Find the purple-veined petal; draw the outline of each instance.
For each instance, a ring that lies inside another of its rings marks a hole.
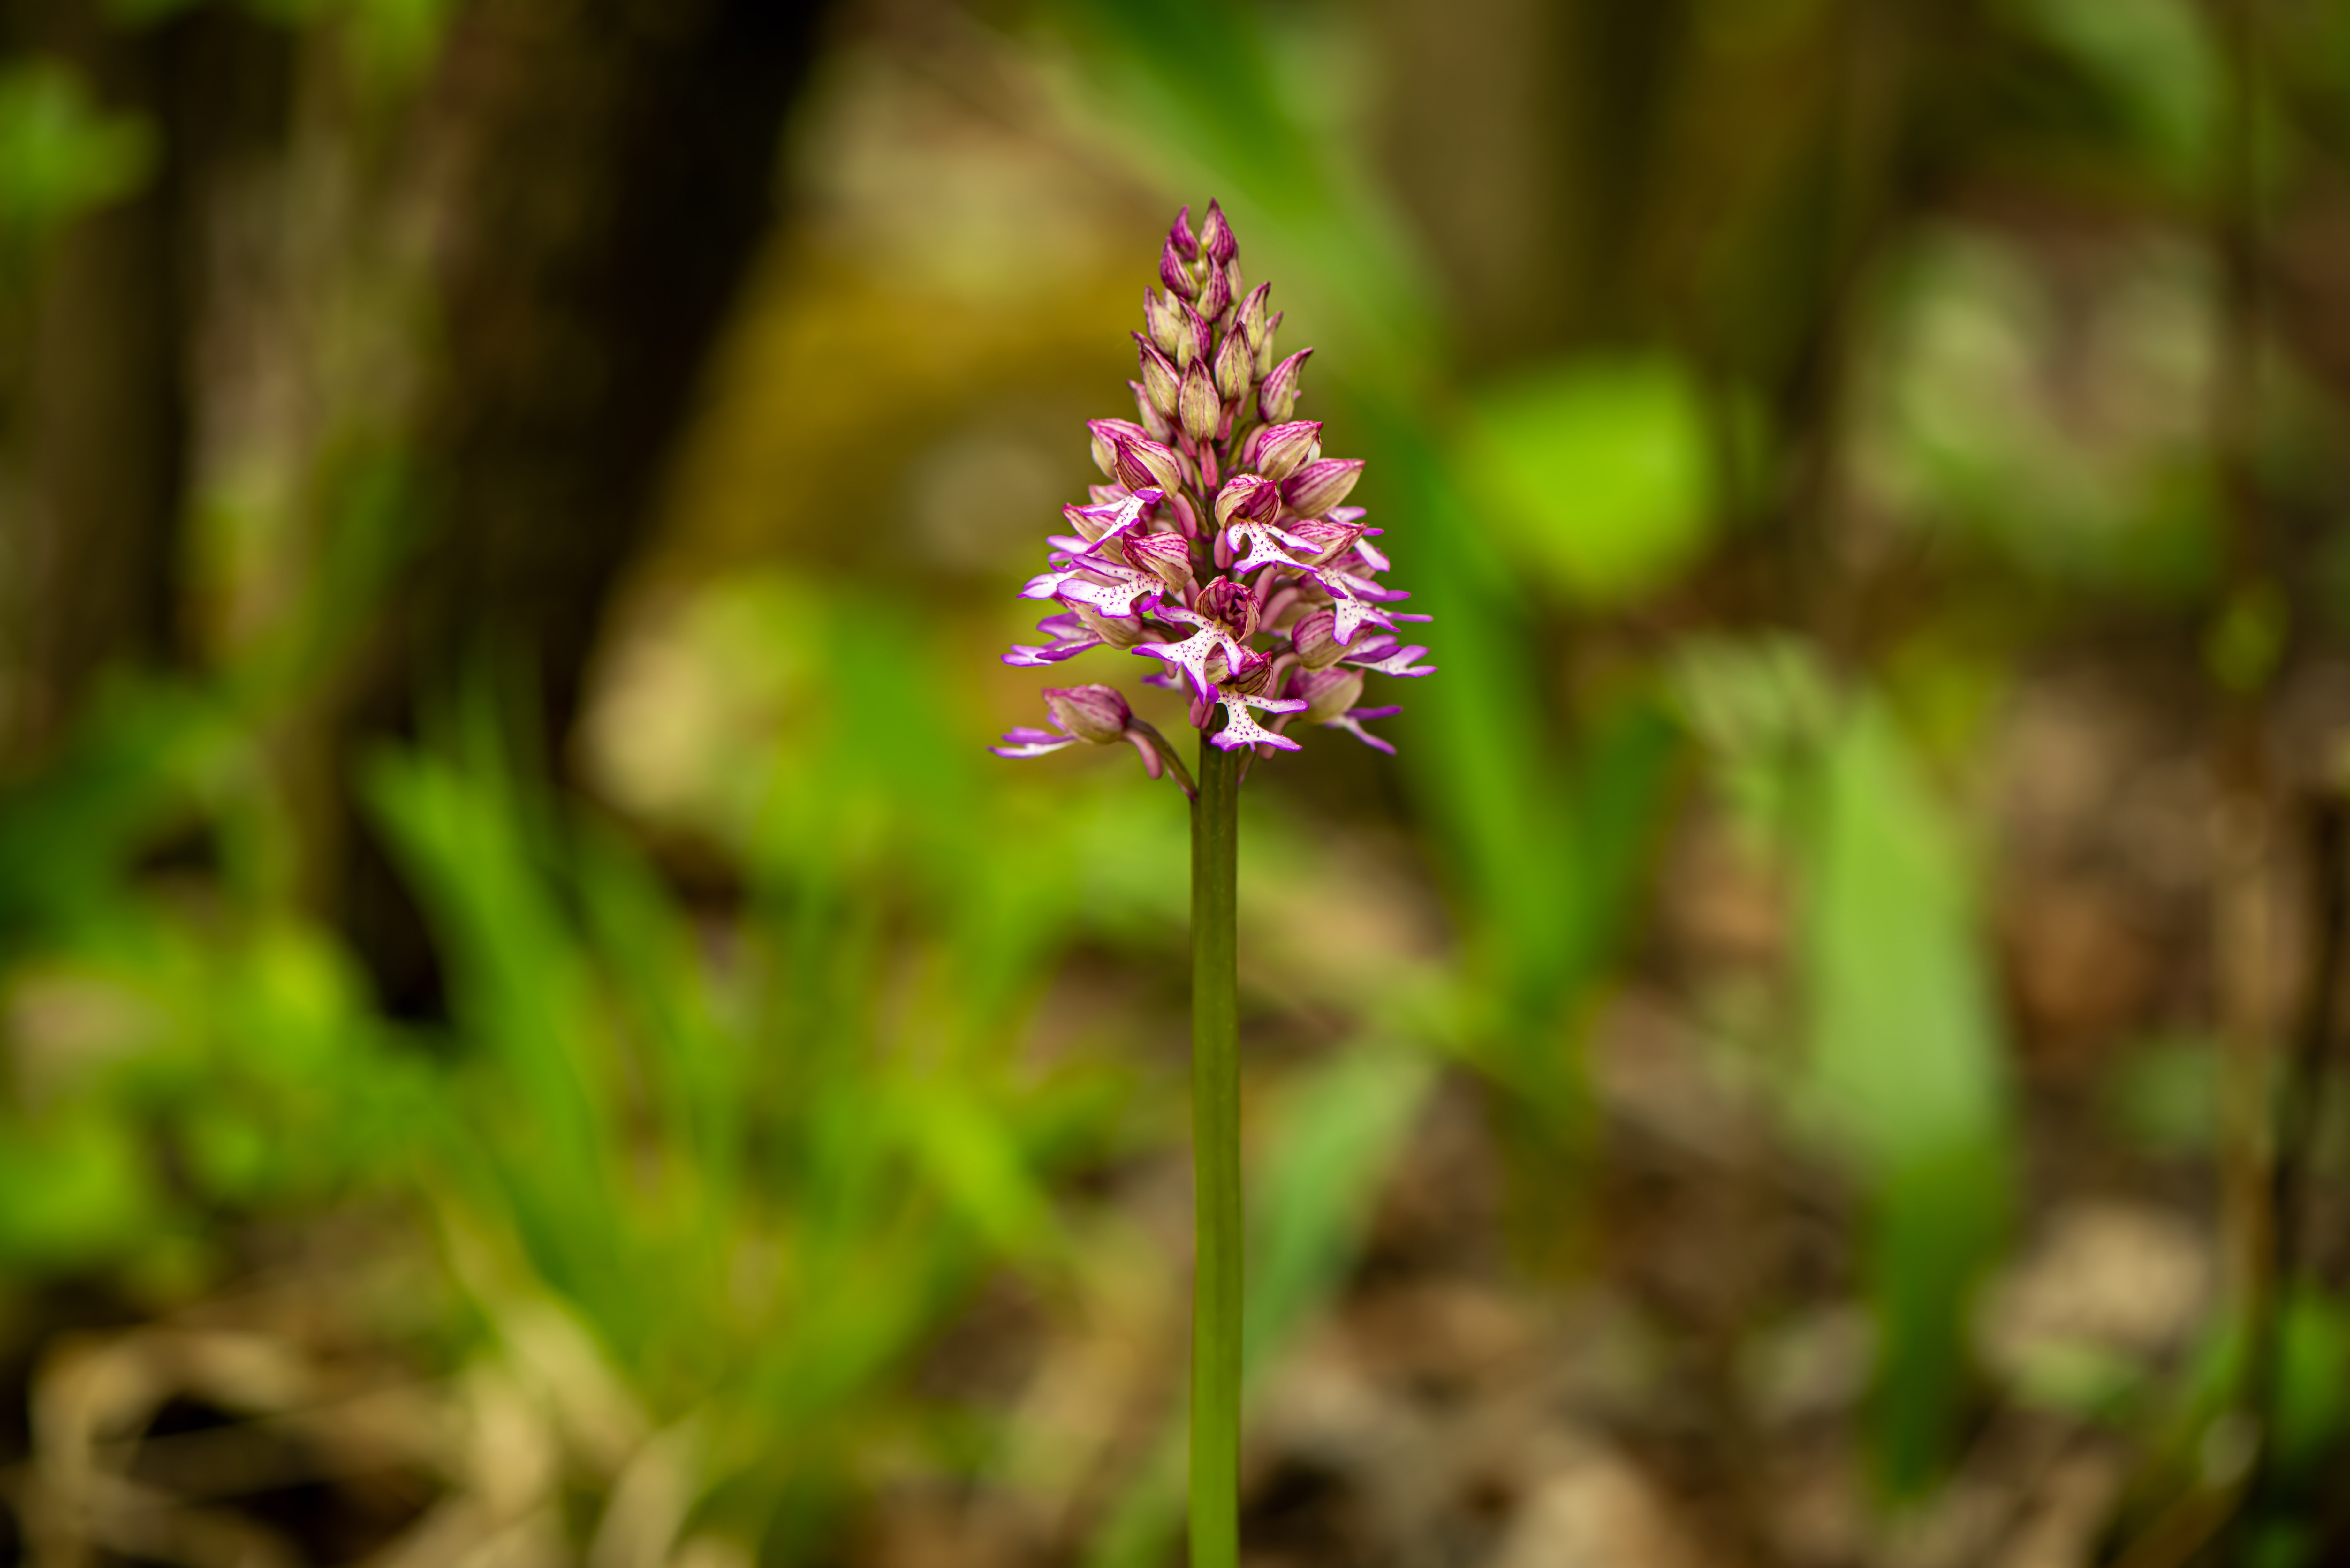
[[[1173,297],[1146,286],[1145,296],[1146,323],[1151,341],[1162,353],[1171,355],[1174,351],[1182,325],[1180,308]]]
[[[1243,462],[1268,479],[1278,481],[1319,456],[1320,421],[1296,421],[1260,426],[1243,443]]]
[[[1250,370],[1253,378],[1254,370],[1253,358],[1266,337],[1266,314],[1270,283],[1261,283],[1243,298],[1236,318],[1236,325],[1242,335],[1250,358]]]
[[[1115,687],[1095,683],[1071,688],[1046,688],[1042,693],[1055,728],[1091,744],[1108,744],[1121,738],[1128,728],[1132,714],[1123,696]]]
[[[1235,578],[1223,578],[1206,584],[1196,597],[1191,607],[1199,616],[1228,631],[1232,636],[1243,639],[1253,635],[1258,626],[1262,611],[1262,601],[1249,585]]]
[[[1298,517],[1321,518],[1353,489],[1366,465],[1363,459],[1322,459],[1305,464],[1281,482],[1284,504]]]
[[[1278,514],[1281,503],[1278,486],[1263,477],[1243,473],[1228,480],[1218,492],[1212,507],[1219,524],[1229,524],[1236,518],[1250,523],[1271,523]]]
[[[1214,355],[1213,378],[1219,395],[1226,400],[1241,399],[1248,390],[1253,379],[1251,356],[1245,337],[1238,328],[1230,328]]]
[[[1231,227],[1218,202],[1211,200],[1202,222],[1198,242],[1200,249],[1220,268],[1232,262],[1237,254],[1237,243]]]
[[[1153,533],[1127,535],[1122,545],[1129,563],[1138,569],[1149,570],[1173,589],[1181,589],[1193,579],[1189,543],[1177,533]]]
[[[1222,318],[1233,302],[1232,273],[1221,265],[1211,265],[1206,271],[1197,300],[1197,309],[1203,319],[1212,322]]]
[[[1305,670],[1293,674],[1287,687],[1288,695],[1307,704],[1303,711],[1305,722],[1324,723],[1353,709],[1362,694],[1365,678],[1361,672],[1336,666],[1318,670]]]
[[[1196,442],[1212,440],[1222,411],[1222,401],[1206,360],[1196,358],[1182,374],[1178,393],[1178,415],[1183,429]]]
[[[1171,417],[1177,412],[1177,396],[1181,376],[1175,366],[1155,344],[1140,334],[1135,334],[1142,382],[1151,408],[1162,418]]]
[[[1259,406],[1263,417],[1270,423],[1279,423],[1290,421],[1299,391],[1299,378],[1303,364],[1314,350],[1309,348],[1296,352],[1283,360],[1267,374],[1260,389]]]
[[[1187,301],[1197,296],[1198,287],[1184,263],[1185,259],[1179,252],[1171,237],[1162,250],[1159,272],[1159,279],[1172,294]]]

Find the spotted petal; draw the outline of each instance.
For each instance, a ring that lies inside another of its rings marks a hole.
[[[1378,643],[1367,643],[1363,652],[1347,655],[1341,661],[1346,666],[1399,678],[1420,678],[1436,673],[1436,668],[1431,665],[1420,665],[1414,662],[1430,650],[1420,646],[1395,647],[1393,639],[1382,638]]]
[[[1212,687],[1210,693],[1223,704],[1226,715],[1225,728],[1209,737],[1211,743],[1220,749],[1230,750],[1263,743],[1281,750],[1295,751],[1303,749],[1297,742],[1258,723],[1247,709],[1255,708],[1280,713],[1301,711],[1308,705],[1301,700],[1263,698]]]

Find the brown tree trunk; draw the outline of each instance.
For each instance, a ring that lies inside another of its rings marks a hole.
[[[519,661],[534,673],[546,755],[557,756],[578,705],[584,670],[608,591],[642,536],[666,455],[691,407],[699,369],[772,217],[785,114],[814,52],[821,6],[810,0],[484,0],[458,19],[428,111],[453,126],[442,289],[445,343],[425,414],[424,465],[433,494],[432,539],[400,597],[387,657],[368,683],[346,750],[412,729],[418,710],[479,660]],[[363,833],[343,877],[343,917],[394,1002],[429,1005],[435,987],[415,915]]]

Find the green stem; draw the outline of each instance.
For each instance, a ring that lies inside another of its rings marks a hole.
[[[1214,749],[1202,739],[1192,817],[1192,913],[1196,1263],[1193,1337],[1190,1497],[1191,1568],[1235,1568],[1238,1561],[1238,1486],[1243,1297],[1243,1222],[1237,1007],[1236,885],[1239,774],[1245,751]]]

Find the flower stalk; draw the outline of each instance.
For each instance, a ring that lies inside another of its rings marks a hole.
[[[1105,648],[1154,662],[1141,683],[1180,696],[1201,742],[1195,780],[1158,730],[1134,714],[1118,689],[1101,683],[1045,690],[1050,728],[1021,726],[1003,735],[997,755],[1031,759],[1076,745],[1132,745],[1150,777],[1170,776],[1191,801],[1193,1010],[1197,1260],[1191,1399],[1191,1561],[1194,1568],[1237,1568],[1243,1293],[1243,1213],[1236,980],[1237,793],[1252,760],[1301,748],[1285,732],[1293,722],[1338,730],[1385,753],[1393,746],[1362,726],[1399,710],[1360,704],[1368,675],[1411,679],[1435,673],[1398,628],[1429,618],[1391,608],[1409,595],[1379,580],[1390,567],[1361,506],[1346,504],[1365,464],[1322,454],[1320,421],[1295,418],[1309,348],[1275,358],[1282,312],[1268,310],[1269,285],[1246,286],[1231,225],[1213,202],[1196,235],[1186,210],[1177,217],[1159,257],[1159,289],[1146,288],[1133,419],[1090,421],[1091,454],[1106,481],[1061,514],[1071,532],[1048,535],[1047,569],[1026,583],[1022,597],[1051,603],[1036,644],[1014,647],[1004,662],[1041,669]]]
[[[1244,753],[1201,745],[1197,793],[1192,802],[1191,930],[1196,1261],[1192,1342],[1190,1518],[1192,1568],[1235,1568],[1238,1559],[1238,1490],[1243,1315],[1243,1201],[1240,1133],[1241,1097],[1237,1031],[1237,803]]]

